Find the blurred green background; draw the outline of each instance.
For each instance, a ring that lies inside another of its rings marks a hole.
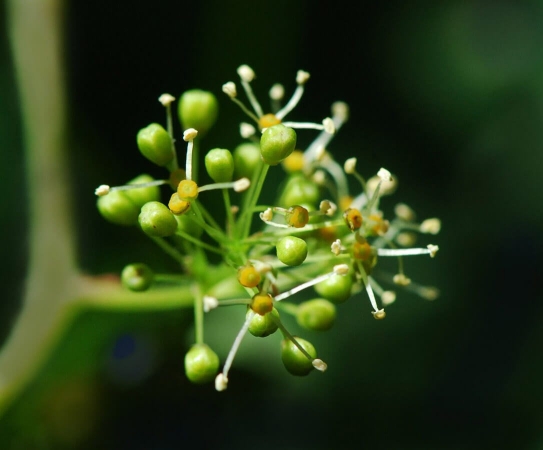
[[[427,241],[441,246],[436,260],[408,259],[407,274],[420,283],[439,286],[442,296],[432,303],[402,292],[383,322],[372,320],[367,299],[359,296],[340,306],[337,326],[325,334],[305,333],[329,365],[329,371],[300,379],[289,377],[279,361],[277,336],[261,341],[248,336],[231,371],[229,390],[218,395],[211,386],[191,386],[183,375],[183,355],[191,342],[190,313],[104,315],[89,313],[79,319],[66,340],[76,355],[89,351],[89,368],[56,367],[60,381],[35,398],[30,393],[0,421],[0,436],[6,449],[177,449],[181,448],[272,449],[543,449],[543,309],[540,299],[543,217],[543,190],[536,184],[543,171],[543,1],[469,1],[361,2],[355,9],[340,2],[281,1],[201,1],[187,6],[175,1],[96,2],[65,2],[65,54],[73,192],[80,267],[90,274],[118,273],[126,263],[141,259],[160,269],[171,269],[170,261],[134,230],[118,229],[102,220],[95,208],[94,188],[102,183],[119,184],[150,168],[136,150],[134,133],[149,122],[164,120],[157,96],[166,91],[176,96],[188,88],[204,88],[218,94],[221,110],[218,124],[202,144],[206,147],[233,148],[238,142],[237,125],[243,116],[219,90],[224,82],[236,79],[236,68],[245,62],[257,72],[254,88],[261,99],[273,83],[282,82],[291,93],[298,68],[312,73],[303,99],[291,118],[314,121],[327,115],[332,101],[343,100],[351,106],[351,118],[329,147],[340,162],[357,155],[361,172],[369,176],[384,165],[399,178],[399,191],[382,203],[386,213],[400,200],[412,206],[420,218],[439,217],[444,225],[441,234]],[[28,213],[25,202],[23,139],[17,90],[7,31],[7,8],[1,3],[0,68],[0,178],[5,186],[2,204],[2,300],[0,304],[0,336],[5,340],[20,308],[27,257]],[[211,346],[224,358],[242,320],[235,309],[207,316],[206,335]],[[313,132],[299,132],[299,145],[310,144]]]

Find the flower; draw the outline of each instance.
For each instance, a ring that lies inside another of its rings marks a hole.
[[[168,233],[147,233],[181,265],[181,273],[177,274],[180,286],[187,286],[194,295],[195,323],[195,343],[189,352],[190,380],[210,381],[217,368],[217,360],[204,337],[204,313],[214,314],[222,307],[239,305],[242,324],[223,365],[222,371],[215,376],[215,386],[218,391],[226,390],[234,359],[246,333],[265,338],[279,330],[283,336],[281,358],[287,370],[297,376],[307,375],[315,369],[324,373],[326,366],[311,343],[289,331],[281,318],[282,313],[296,316],[303,310],[302,325],[323,331],[332,327],[336,312],[334,305],[355,297],[368,297],[373,317],[380,320],[386,317],[385,308],[395,304],[397,292],[380,286],[385,283],[417,294],[424,299],[433,300],[439,295],[437,289],[412,282],[405,273],[404,257],[427,254],[433,259],[440,248],[434,244],[414,248],[415,234],[438,234],[441,224],[437,217],[415,223],[415,213],[408,205],[397,203],[394,217],[386,218],[380,207],[382,198],[393,194],[398,186],[397,178],[384,167],[367,180],[357,170],[358,158],[349,158],[341,165],[327,149],[334,135],[348,120],[348,105],[340,101],[332,104],[332,115],[320,124],[283,121],[301,99],[310,74],[298,70],[296,90],[288,102],[281,107],[284,91],[281,85],[275,84],[270,91],[273,112],[265,115],[251,88],[256,75],[248,65],[237,68],[242,86],[251,106],[252,111],[239,100],[235,82],[226,82],[222,89],[256,124],[262,135],[259,146],[232,153],[226,149],[210,149],[205,158],[207,174],[216,182],[201,186],[197,182],[198,150],[196,129],[187,128],[182,137],[187,144],[184,170],[178,168],[177,150],[171,163],[160,165],[169,172],[165,180],[152,180],[115,187],[102,185],[95,191],[102,199],[117,191],[133,192],[120,200],[98,208],[105,218],[124,225],[136,224],[133,215],[151,201],[157,206],[157,186],[170,186],[169,207],[176,222],[167,213]],[[260,199],[268,172],[282,167],[286,178],[273,205],[262,204]],[[224,205],[224,220],[219,220],[208,210],[200,193],[212,190],[222,190]],[[295,150],[296,136],[293,127],[321,130],[305,151]],[[397,273],[393,277],[380,272],[381,260],[396,258]],[[300,305],[298,300],[300,291],[313,292],[320,297]],[[232,175],[240,164],[252,175],[232,181]],[[254,139],[255,128],[246,124],[241,126],[243,139]],[[198,111],[201,123],[214,123],[217,111],[214,106],[210,111],[211,121]],[[171,122],[170,107],[174,97],[160,96]],[[210,93],[201,93],[210,105],[216,104]],[[155,274],[151,290],[160,284],[160,274]],[[115,207],[130,216],[117,219]],[[211,268],[210,254],[221,262]],[[175,139],[168,125],[169,140],[175,148]],[[263,223],[258,227],[253,220],[256,213]],[[262,152],[260,160],[254,158],[253,150]],[[153,194],[137,194],[152,188]],[[200,361],[200,353],[207,357]]]

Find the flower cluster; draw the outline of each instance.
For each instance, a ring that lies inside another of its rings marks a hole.
[[[171,106],[175,100],[169,93],[159,97],[166,110],[166,128],[155,122],[138,131],[136,142],[141,154],[153,163],[166,169],[168,176],[158,181],[144,173],[123,186],[111,187],[103,185],[96,189],[98,211],[109,221],[122,226],[136,225],[181,265],[175,280],[194,294],[195,342],[184,358],[187,378],[196,383],[215,381],[216,390],[227,389],[230,368],[246,332],[264,338],[279,330],[283,336],[280,352],[284,367],[294,375],[303,376],[315,369],[325,371],[327,366],[311,343],[286,329],[281,314],[292,314],[302,329],[326,331],[334,325],[337,305],[360,293],[368,297],[374,319],[385,319],[385,307],[395,302],[396,290],[382,287],[378,281],[410,290],[427,299],[437,298],[437,289],[412,283],[404,272],[403,256],[412,255],[435,255],[439,248],[432,244],[419,248],[413,247],[418,234],[438,234],[440,220],[434,217],[418,223],[412,209],[404,203],[396,204],[394,217],[386,219],[380,208],[381,199],[395,191],[398,182],[388,170],[381,168],[376,175],[366,180],[358,171],[356,157],[339,164],[327,149],[334,135],[348,119],[348,106],[342,102],[333,103],[331,116],[318,123],[284,121],[301,98],[310,75],[302,70],[297,73],[295,93],[282,107],[284,88],[277,83],[270,89],[271,113],[265,113],[250,87],[256,74],[244,64],[237,69],[241,84],[252,110],[239,100],[236,84],[228,81],[221,89],[255,124],[242,123],[239,129],[243,142],[233,150],[218,148],[208,150],[204,158],[205,170],[214,183],[198,185],[198,165],[201,140],[217,119],[218,103],[213,93],[197,90],[185,92],[177,103],[186,149],[184,169],[179,166],[173,131]],[[241,328],[219,373],[220,358],[204,341],[204,314],[226,305],[242,305]],[[121,280],[129,290],[140,291],[157,288],[167,274],[155,274],[146,264],[136,263],[124,267]],[[260,204],[267,173],[279,164],[287,176],[272,204]],[[208,190],[220,190],[224,203],[224,219],[220,221],[205,203]],[[320,133],[305,150],[298,149],[296,128],[314,129]],[[379,275],[378,260],[392,256],[399,262],[396,275]],[[314,292],[312,300],[299,301],[296,294],[304,290]],[[171,191],[165,202],[161,200],[161,184]],[[355,184],[360,186],[355,193],[349,186]],[[220,263],[210,263],[218,255]]]

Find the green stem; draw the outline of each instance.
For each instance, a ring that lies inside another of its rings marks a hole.
[[[195,338],[197,344],[204,344],[204,318],[203,301],[203,297],[199,285],[196,283],[194,283],[192,291],[194,296],[194,308],[195,330]]]
[[[171,139],[172,144],[173,160],[167,165],[167,169],[171,172],[178,169],[178,164],[177,153],[175,145],[175,141],[173,131],[173,125],[171,109],[171,104],[166,105],[166,110],[167,130],[169,135]]]
[[[29,198],[29,266],[22,310],[12,331],[0,354],[0,403],[9,395],[13,396],[45,358],[46,342],[54,332],[59,313],[78,291],[74,229],[71,219],[72,207],[69,195],[72,183],[68,176],[69,170],[66,155],[66,104],[64,70],[62,58],[63,50],[61,45],[63,25],[60,0],[12,0],[7,3],[9,33],[20,98],[25,141],[27,191]]]
[[[183,255],[177,250],[168,243],[164,238],[158,237],[152,237],[150,238],[170,256],[176,261],[179,262],[182,267],[185,268],[185,260]]]
[[[244,202],[243,209],[239,223],[239,239],[246,239],[250,233],[253,211],[257,203],[266,178],[266,176],[270,166],[264,163],[261,163],[258,169],[258,173],[256,179],[256,183],[252,183],[250,187]]]
[[[231,235],[233,229],[234,223],[234,218],[233,216],[231,204],[230,197],[228,189],[222,189],[222,193],[227,215],[227,231],[228,235]]]

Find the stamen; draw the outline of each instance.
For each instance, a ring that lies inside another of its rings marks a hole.
[[[234,82],[228,82],[222,85],[222,91],[232,99],[236,98],[237,96],[237,90],[236,86]]]
[[[246,65],[242,65],[238,67],[237,72],[240,77],[242,81],[249,83],[254,80],[255,76],[255,74],[253,70],[250,66]]]
[[[198,133],[194,128],[190,128],[185,130],[183,134],[183,139],[188,142],[187,148],[186,165],[186,175],[188,181],[192,180],[192,163],[193,145],[193,141],[196,137]]]
[[[344,169],[345,173],[350,174],[354,174],[356,170],[357,157],[353,157],[348,159],[347,159],[344,164]]]
[[[99,187],[95,189],[95,195],[99,196],[103,196],[108,194],[110,191],[110,186],[106,185],[100,185]]]
[[[95,189],[95,195],[100,196],[105,196],[111,192],[118,191],[123,191],[127,190],[143,188],[168,184],[170,180],[154,180],[154,181],[143,183],[125,185],[112,187],[108,185],[101,185]]]
[[[251,87],[250,82],[254,80],[255,76],[254,70],[247,65],[241,65],[237,70],[239,77],[240,75],[242,85],[248,98],[250,103],[254,110],[256,114],[257,118],[263,116],[263,112],[261,107],[253,92]]]
[[[287,103],[281,110],[276,113],[276,117],[281,120],[296,107],[300,100],[303,95],[304,90],[304,86],[310,76],[309,73],[299,70],[296,77],[297,86],[293,95]]]
[[[174,98],[171,94],[165,93],[164,93],[158,99],[161,104],[166,107],[170,105],[171,103],[175,101],[175,96]]]
[[[393,291],[384,291],[381,295],[381,299],[383,306],[387,306],[393,303],[396,299],[396,293]]]
[[[228,382],[228,373],[230,369],[236,354],[243,339],[255,314],[252,310],[247,315],[246,319],[236,338],[228,355],[225,364],[223,368],[223,372],[216,377],[215,386],[218,391],[226,390]]]
[[[272,87],[269,92],[269,95],[272,101],[279,101],[283,99],[285,91],[283,85],[277,83],[272,86]]]
[[[273,218],[273,211],[271,208],[267,208],[265,211],[260,214],[260,218],[264,221],[267,222],[272,220]]]
[[[341,254],[342,247],[340,239],[336,239],[331,245],[331,250],[334,255],[339,256],[340,252]]]
[[[256,128],[252,125],[248,123],[242,122],[240,125],[240,134],[242,138],[247,139],[256,134]]]
[[[203,300],[203,309],[206,313],[218,307],[219,305],[218,299],[214,297],[206,295],[204,295]]]
[[[390,172],[386,169],[385,168],[381,168],[378,172],[378,174],[377,174],[381,179],[383,182],[392,181],[392,177]]]
[[[421,255],[428,254],[433,258],[439,249],[439,247],[435,245],[430,244],[427,248],[418,248],[396,249],[389,249],[381,248],[377,249],[378,256],[392,256],[396,257],[400,256],[417,255]]]
[[[411,279],[407,277],[402,273],[401,273],[394,275],[393,280],[394,283],[401,286],[407,286],[411,283]]]
[[[313,367],[318,370],[322,372],[325,372],[327,369],[327,364],[323,361],[320,359],[317,358],[312,361],[312,363]]]
[[[199,193],[205,191],[220,189],[228,189],[233,188],[235,192],[241,192],[247,189],[250,185],[250,180],[247,178],[241,178],[241,179],[231,182],[214,183],[197,188]]]
[[[340,265],[335,265],[333,269],[335,275],[347,275],[349,272],[349,266],[346,264],[338,264]]]
[[[328,117],[329,118],[325,118],[322,123],[324,128],[324,131],[329,134],[335,134],[336,128],[335,130],[335,125],[332,119]]]
[[[313,279],[295,287],[275,297],[275,301],[280,301],[293,295],[305,289],[321,282],[329,278],[337,272],[334,271],[329,273],[319,276]]]
[[[310,163],[314,161],[316,152],[321,148],[327,147],[334,135],[323,131],[310,145],[305,152],[305,157],[307,162]],[[335,102],[332,106],[332,119],[335,125],[336,133],[347,120],[348,118],[348,105],[342,102]]]
[[[324,200],[320,202],[319,207],[319,212],[322,214],[329,216],[333,216],[337,210],[337,205],[334,203],[328,200]]]
[[[308,129],[325,130],[325,126],[322,124],[313,123],[309,122],[282,122],[284,126],[290,127],[296,129]],[[327,130],[326,133],[330,134]]]
[[[220,392],[226,390],[227,388],[228,383],[228,379],[222,374],[224,373],[219,373],[216,378],[215,381],[215,386],[216,390]]]
[[[440,230],[441,226],[441,222],[440,219],[436,218],[429,218],[431,219],[427,219],[422,222],[419,228],[420,232],[425,233],[434,234],[438,234]]]
[[[396,217],[407,222],[411,222],[416,219],[415,218],[416,216],[414,211],[407,205],[403,203],[399,203],[395,206],[394,210]]]

